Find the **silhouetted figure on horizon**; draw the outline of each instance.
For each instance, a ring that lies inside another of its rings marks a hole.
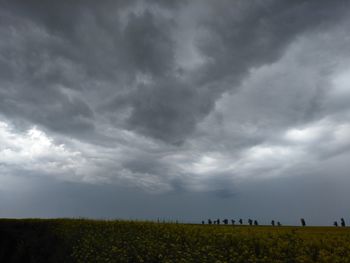
[[[254,220],[254,225],[257,226],[259,225],[257,220]]]
[[[202,224],[205,224],[204,220],[203,219]]]
[[[220,222],[220,219],[217,219],[217,223],[219,226]]]
[[[223,222],[226,226],[228,223],[228,219],[224,219]]]
[[[341,226],[344,227],[346,226],[344,218],[341,218]]]
[[[252,226],[253,222],[253,220],[249,218],[248,221],[249,225]]]
[[[336,227],[338,227],[338,225],[337,221],[334,221],[333,225]]]
[[[304,228],[306,225],[306,223],[303,217],[302,219],[301,217],[300,222],[301,220],[301,224]]]
[[[243,223],[243,221],[244,220],[240,219],[239,220],[240,225],[244,224]]]
[[[275,226],[275,221],[273,219],[271,222],[272,227],[273,226]]]
[[[231,224],[234,225],[235,225],[235,220],[231,219]]]
[[[282,226],[282,225],[278,220],[277,224],[278,226]]]
[[[208,224],[211,225],[212,224],[212,220],[210,219],[208,219]]]

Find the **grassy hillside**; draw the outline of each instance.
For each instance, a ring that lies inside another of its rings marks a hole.
[[[142,222],[77,220],[64,219],[50,220],[14,220],[2,219],[0,223],[0,262],[46,262],[180,262],[328,262],[350,262],[350,229],[346,228],[314,227],[259,227],[236,226],[161,224]]]

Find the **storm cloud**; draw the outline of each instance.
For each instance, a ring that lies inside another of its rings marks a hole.
[[[38,185],[64,192],[64,186],[75,188],[80,199],[87,198],[85,192],[118,189],[138,208],[137,200],[145,198],[163,207],[152,194],[162,196],[176,207],[175,197],[195,200],[192,205],[201,208],[191,218],[210,216],[203,212],[206,208],[200,201],[210,204],[235,200],[238,210],[248,214],[249,207],[265,215],[252,200],[265,193],[270,193],[284,202],[292,202],[293,194],[282,194],[290,186],[299,194],[295,200],[319,198],[323,182],[347,182],[344,173],[344,159],[349,159],[350,141],[350,71],[349,2],[344,0],[328,1],[305,0],[295,1],[268,0],[173,1],[144,0],[122,1],[42,1],[0,0],[0,182],[11,189],[19,187],[16,182],[31,180],[31,185]],[[350,208],[338,198],[348,197],[345,192],[336,196],[337,188],[329,188],[330,200],[320,200],[327,208],[331,202],[340,203],[339,211]],[[316,203],[311,201],[293,212],[306,211]],[[8,197],[12,191],[1,187],[0,194]],[[111,215],[97,210],[89,216]],[[332,219],[320,215],[319,223]],[[143,193],[130,198],[141,188]],[[304,192],[296,191],[305,183]],[[150,217],[149,213],[132,215]],[[272,211],[272,205],[265,210]]]

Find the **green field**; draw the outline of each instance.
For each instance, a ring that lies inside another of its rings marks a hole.
[[[122,221],[103,221],[62,219],[46,220],[28,219],[24,220],[1,219],[0,224],[0,262],[46,262],[170,262],[328,262],[350,262],[350,229],[346,228],[326,227],[281,227],[259,226],[254,227],[242,226],[168,224]]]

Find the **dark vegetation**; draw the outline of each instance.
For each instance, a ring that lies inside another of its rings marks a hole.
[[[60,221],[54,220],[38,220],[34,219],[22,220],[0,219],[0,262],[26,262],[30,263],[53,262],[70,262],[70,255],[72,251],[72,244],[59,233],[56,229]]]
[[[343,227],[291,227],[281,226],[280,222],[271,222],[271,226],[262,226],[255,220],[248,221],[248,225],[243,225],[243,219],[241,225],[235,225],[227,219],[221,220],[215,220],[216,225],[138,222],[126,221],[103,221],[76,219],[37,220],[37,219],[18,220],[2,219],[0,223],[0,262],[33,262],[37,263],[64,262],[189,262],[304,262],[350,262],[350,229]],[[345,225],[345,220],[341,220],[341,225]]]

